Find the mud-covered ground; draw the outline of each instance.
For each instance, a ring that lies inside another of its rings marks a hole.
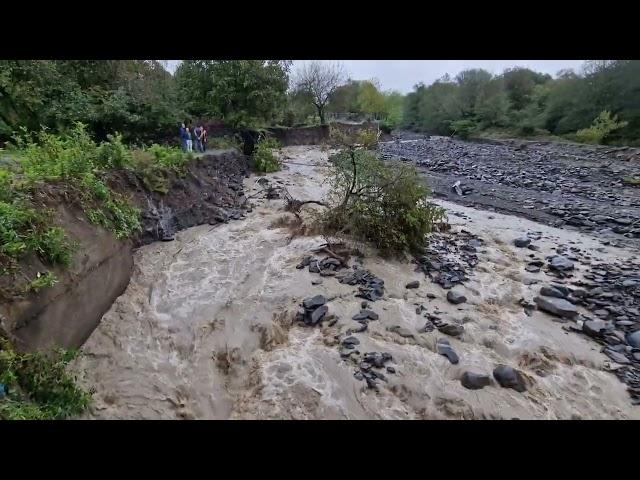
[[[436,201],[447,210],[453,230],[432,244],[435,251],[429,259],[430,276],[410,260],[383,260],[370,250],[337,272],[314,273],[312,265],[296,268],[307,255],[321,261],[327,256],[314,250],[326,241],[320,236],[294,236],[284,223],[293,216],[283,211],[284,200],[260,198],[264,186],[254,176],[245,181],[245,195],[255,205],[246,218],[217,226],[199,226],[177,233],[173,242],[151,244],[136,251],[134,277],[91,336],[73,366],[85,386],[94,390],[94,404],[84,418],[385,419],[640,418],[640,407],[633,406],[627,384],[616,377],[628,371],[638,349],[628,348],[623,336],[637,328],[637,251],[604,243],[597,237],[580,231],[554,228],[513,215],[477,210],[443,200]],[[328,155],[314,147],[283,148],[286,169],[266,177],[270,184],[284,186],[299,200],[323,198]],[[535,308],[535,299],[552,281],[572,289],[570,306],[562,306],[575,318],[562,318]],[[382,298],[367,302],[367,319],[362,320],[360,286],[339,282],[353,272],[366,272],[385,282]],[[313,326],[295,320],[304,300],[320,295],[325,308]],[[549,269],[550,258],[565,248],[574,266],[561,274]],[[501,386],[494,373],[501,365],[518,371],[514,389]],[[463,267],[466,279],[445,290],[437,281],[445,271],[450,279]],[[481,389],[470,389],[463,380],[468,372],[486,376]],[[613,331],[593,327],[584,335],[586,321],[600,318],[616,327]],[[527,234],[534,248],[517,248],[512,241]],[[466,296],[467,302],[451,303],[456,294]],[[632,295],[622,296],[620,288],[631,289]],[[542,268],[529,268],[536,258]],[[603,344],[614,349],[605,356]],[[419,281],[417,288],[406,288],[409,283]],[[585,291],[578,299],[578,283]]]
[[[465,205],[515,214],[549,225],[590,232],[615,244],[640,245],[640,187],[633,187],[624,182],[625,177],[640,176],[640,158],[636,149],[603,147],[547,142],[498,141],[485,143],[460,141],[445,137],[423,137],[413,134],[400,134],[395,141],[381,143],[380,150],[386,157],[403,159],[416,162],[436,196]],[[462,196],[451,187],[459,181]]]

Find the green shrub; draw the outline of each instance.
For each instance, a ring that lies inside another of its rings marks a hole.
[[[58,350],[48,355],[37,353],[20,354],[15,352],[7,340],[1,339],[0,344],[0,381],[9,391],[8,395],[0,400],[0,418],[7,419],[61,419],[82,413],[88,406],[91,399],[90,394],[76,385],[75,380],[66,370],[67,365],[75,356],[78,352]]]
[[[277,156],[273,152],[274,149],[279,148],[279,144],[277,140],[267,137],[262,137],[257,143],[253,155],[254,168],[259,172],[269,173],[277,171],[281,169],[281,163]]]
[[[522,136],[529,136],[533,135],[536,131],[536,129],[533,125],[527,124],[521,124],[518,130],[518,134]]]
[[[476,122],[472,120],[458,120],[450,122],[450,127],[453,131],[455,135],[459,136],[460,138],[465,139],[469,138],[472,134],[476,132],[478,128],[478,126]]]
[[[383,254],[398,254],[405,251],[418,252],[424,245],[425,237],[444,216],[444,210],[426,201],[430,190],[422,183],[414,166],[406,163],[386,163],[379,158],[376,153],[353,143],[345,149],[331,157],[332,169],[329,182],[330,186],[329,204],[330,208],[324,213],[321,221],[324,231],[331,235],[346,235],[359,241],[368,242],[380,249]]]
[[[628,122],[624,121],[618,121],[617,115],[612,117],[610,111],[603,111],[598,116],[590,127],[583,129],[577,131],[575,135],[578,140],[585,143],[596,144],[601,144],[612,132],[628,125]]]
[[[236,138],[227,136],[221,137],[214,137],[209,139],[207,143],[207,148],[218,149],[229,149],[234,148],[239,149],[241,145]]]
[[[121,135],[117,133],[114,135],[107,135],[108,141],[102,143],[98,149],[98,157],[97,155],[98,164],[103,168],[124,168],[131,164],[131,151],[127,146],[123,144]]]
[[[36,292],[44,288],[49,288],[54,286],[58,281],[56,276],[50,272],[42,274],[38,273],[37,277],[27,284],[25,288],[25,292]]]
[[[383,122],[380,122],[379,127],[381,132],[387,134],[391,134],[392,130],[394,127],[390,124],[385,121],[381,121]]]
[[[294,124],[296,120],[296,115],[294,111],[292,110],[288,110],[284,112],[284,117],[283,121],[284,125],[288,127],[292,127]]]

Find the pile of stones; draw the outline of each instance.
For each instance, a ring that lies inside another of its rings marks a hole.
[[[456,233],[434,233],[429,238],[429,243],[425,248],[425,254],[415,257],[414,261],[417,265],[417,270],[425,273],[433,282],[439,284],[443,289],[448,289],[467,280],[469,272],[478,264],[477,249],[483,245],[483,241],[478,237],[463,229]]]

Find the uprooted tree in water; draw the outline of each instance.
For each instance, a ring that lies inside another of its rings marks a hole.
[[[430,191],[421,181],[413,165],[399,162],[383,162],[372,148],[377,144],[378,133],[374,131],[363,131],[356,137],[347,137],[334,130],[331,135],[342,146],[341,150],[330,158],[332,169],[329,177],[330,191],[328,198],[329,207],[321,217],[324,233],[339,237],[347,235],[355,240],[371,243],[384,254],[397,254],[405,251],[414,252],[420,251],[424,244],[425,237],[444,219],[444,210],[426,201]]]
[[[325,237],[334,239],[328,243],[351,241],[373,244],[384,255],[420,252],[424,246],[426,235],[440,226],[445,215],[443,209],[427,201],[430,191],[421,181],[413,165],[399,162],[383,162],[373,149],[378,141],[378,132],[367,130],[353,136],[345,135],[337,131],[332,131],[332,139],[341,149],[330,157],[329,192],[325,201],[294,198],[282,187],[287,210],[296,216],[295,226],[301,231],[315,233],[321,232]],[[301,207],[307,204],[316,204],[326,208],[313,216],[313,226],[307,225],[302,229]]]

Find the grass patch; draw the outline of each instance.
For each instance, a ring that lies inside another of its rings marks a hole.
[[[634,176],[625,176],[627,177],[623,177],[623,183],[634,186],[640,186],[640,177]]]
[[[3,339],[0,342],[0,382],[4,394],[0,401],[0,418],[9,420],[30,419],[61,419],[82,413],[88,406],[91,400],[90,394],[77,386],[76,379],[69,374],[66,368],[69,362],[77,355],[77,351],[58,350],[48,355],[37,353],[20,354],[15,352],[7,340]]]

